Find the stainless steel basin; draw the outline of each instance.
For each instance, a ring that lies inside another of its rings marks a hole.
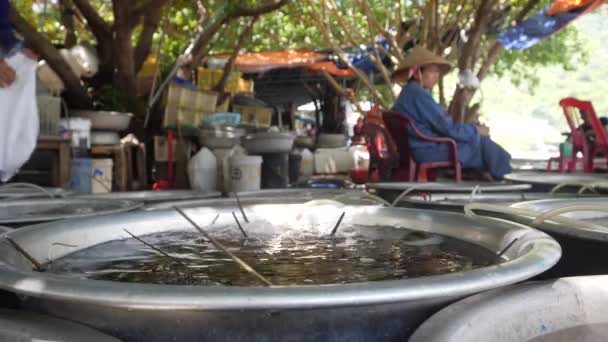
[[[453,193],[439,193],[415,194],[404,197],[397,205],[400,207],[406,207],[424,209],[431,209],[458,212],[464,212],[464,205],[475,202],[497,204],[509,205],[525,201],[539,200],[544,199],[572,199],[586,197],[591,197],[588,195],[580,195],[569,193],[559,193],[555,194],[530,192],[516,192],[514,193],[491,193],[475,194]]]
[[[70,277],[32,271],[32,265],[4,239],[0,239],[0,288],[17,293],[23,298],[23,307],[81,323],[126,341],[209,340],[252,341],[401,341],[405,340],[422,321],[444,306],[460,298],[479,292],[523,281],[541,273],[556,263],[561,253],[559,245],[544,233],[516,224],[490,218],[472,219],[459,214],[368,206],[346,206],[339,208],[332,205],[313,206],[274,204],[244,206],[251,222],[268,222],[274,226],[304,229],[314,224],[324,227],[332,227],[342,212],[347,213],[342,224],[381,225],[432,232],[459,239],[498,253],[514,240],[518,239],[504,254],[500,264],[463,272],[409,279],[345,284],[271,287],[208,287],[120,283]],[[102,217],[48,223],[5,233],[36,259],[41,261],[58,259],[68,254],[112,240],[129,238],[123,227],[140,236],[153,233],[193,229],[173,210],[151,211],[139,211]],[[215,227],[233,224],[232,208],[218,207],[197,207],[185,211],[197,222],[206,227],[219,212],[218,224],[205,228],[213,235]],[[300,220],[293,219],[303,212]]]
[[[608,216],[608,197],[589,197],[587,198],[561,199],[552,199],[529,201],[513,204],[509,208],[528,210],[530,214],[512,212],[508,208],[484,208],[481,214],[496,217],[531,226],[547,233],[559,242],[563,250],[563,255],[558,264],[547,272],[543,273],[541,278],[550,278],[574,276],[608,274]],[[559,208],[594,205],[596,210],[568,212],[535,224],[535,219],[542,214]]]
[[[539,282],[533,282],[517,285],[483,293],[470,297],[446,307],[426,321],[413,335],[409,342],[454,342],[477,341],[509,342],[513,341],[530,342],[550,341],[555,342],[591,342],[606,341],[608,337],[608,276],[589,276],[568,278]]]

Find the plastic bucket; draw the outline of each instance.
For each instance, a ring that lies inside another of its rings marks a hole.
[[[262,157],[258,156],[251,156],[237,155],[229,158],[231,187],[231,190],[235,192],[254,191],[260,190],[261,184],[261,173]]]
[[[287,188],[289,181],[289,153],[270,153],[263,155],[262,174],[262,188],[266,189]]]
[[[72,160],[71,171],[71,175],[70,186],[71,190],[77,193],[91,193],[91,178],[93,166],[92,159],[88,158],[76,158]]]
[[[112,159],[92,159],[92,172],[91,185],[92,193],[106,193],[112,191],[113,169],[113,163]]]

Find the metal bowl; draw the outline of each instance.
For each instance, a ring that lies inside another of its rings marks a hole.
[[[86,199],[69,198],[64,199],[36,199],[0,202],[0,224],[9,225],[20,225],[28,223],[42,222],[96,216],[114,214],[133,210],[142,206],[142,204],[134,201],[118,200]]]
[[[112,131],[122,131],[127,129],[133,116],[133,113],[128,113],[108,111],[77,110],[71,112],[71,115],[75,117],[87,118],[91,120],[92,128],[93,130]]]
[[[91,131],[91,145],[115,145],[120,143],[120,137],[117,132],[109,131]]]
[[[339,209],[333,206],[309,207],[296,227],[293,214],[302,210],[302,205],[251,205],[244,208],[252,222],[262,220],[276,226],[302,229],[314,224],[332,227],[342,212],[346,213],[343,224],[378,225],[404,227],[446,235],[497,252],[503,250],[515,237],[519,238],[503,255],[501,264],[464,272],[409,279],[348,284],[266,287],[217,287],[133,284],[83,279],[32,271],[32,265],[4,239],[0,239],[0,287],[21,295],[23,307],[81,323],[126,341],[207,340],[285,341],[334,340],[404,341],[422,321],[450,302],[472,294],[525,280],[551,267],[560,257],[560,246],[544,233],[519,225],[489,218],[473,219],[458,214],[402,209],[361,206],[346,206]],[[6,234],[37,260],[55,259],[112,240],[129,238],[123,227],[140,236],[158,232],[192,230],[186,221],[173,210],[135,212],[66,222],[53,222],[16,231]],[[193,220],[206,225],[219,213],[217,224],[206,228],[211,235],[219,227],[234,223],[231,208],[198,208],[185,210]]]
[[[249,154],[272,153],[286,153],[291,151],[293,147],[295,136],[290,133],[266,132],[262,133],[258,133],[245,136],[241,140],[243,146]]]
[[[199,141],[202,145],[211,149],[224,148],[230,148],[239,143],[242,136],[246,134],[245,129],[228,126],[205,126],[200,130]]]
[[[452,304],[433,316],[420,327],[411,338],[409,342],[445,342],[478,341],[509,342],[514,341],[573,341],[588,342],[605,341],[608,335],[608,294],[605,290],[608,286],[608,276],[589,276],[557,279],[543,282],[533,282],[482,293]]]

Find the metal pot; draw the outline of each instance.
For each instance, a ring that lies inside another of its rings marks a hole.
[[[505,175],[505,179],[515,183],[521,183],[532,184],[534,191],[540,191],[538,192],[550,191],[558,185],[562,185],[564,187],[559,191],[566,192],[575,192],[581,190],[582,187],[586,185],[594,185],[594,188],[603,192],[608,192],[608,176],[599,174],[566,174],[556,173],[534,172],[518,172]]]
[[[32,271],[30,262],[15,250],[6,239],[0,239],[0,287],[21,295],[23,307],[82,323],[126,341],[207,340],[288,341],[328,340],[403,341],[427,317],[450,302],[475,293],[525,280],[549,268],[560,258],[560,246],[544,233],[522,226],[491,218],[473,219],[456,214],[363,206],[346,206],[337,210],[332,206],[309,207],[297,226],[293,224],[294,213],[303,210],[302,205],[253,205],[244,207],[252,221],[263,220],[275,227],[306,228],[314,222],[323,227],[332,227],[342,212],[346,213],[343,224],[372,226],[385,225],[429,231],[466,241],[495,252],[503,250],[516,237],[520,238],[504,253],[501,265],[485,267],[465,272],[400,280],[328,285],[265,287],[216,287],[134,284],[90,280]],[[192,230],[183,218],[171,210],[139,211],[106,217],[102,220],[93,218],[67,222],[53,222],[6,234],[37,260],[47,260],[51,246],[53,259],[112,240],[129,238],[123,227],[138,236],[166,231]],[[189,216],[197,222],[208,224],[219,213],[217,224],[206,228],[211,235],[219,227],[234,223],[231,208],[206,208],[186,209]]]
[[[317,148],[341,148],[346,146],[348,139],[346,135],[342,134],[320,134],[317,141]]]
[[[117,132],[109,131],[91,131],[91,145],[115,145],[120,143],[120,137]]]
[[[444,192],[457,192],[474,194],[492,192],[492,193],[503,192],[525,191],[530,189],[532,185],[526,184],[492,183],[484,182],[421,182],[381,182],[377,183],[368,183],[367,187],[376,191],[379,196],[391,202],[396,201],[399,197],[403,198],[408,194],[413,194],[417,192],[435,193]]]
[[[314,145],[315,146],[313,137],[307,136],[297,136],[294,141],[294,145],[297,147],[303,148],[314,149]]]
[[[608,213],[604,210],[577,211],[565,213],[538,223],[534,220],[544,213],[561,208],[592,205],[601,208],[608,208],[608,198],[604,197],[564,199],[554,199],[523,202],[514,204],[509,207],[494,206],[494,208],[483,206],[483,214],[504,219],[534,227],[549,234],[559,242],[563,250],[563,256],[557,265],[541,276],[546,279],[560,277],[604,274],[608,273],[608,265],[606,261],[608,257]],[[516,213],[515,210],[527,210],[528,212]],[[481,208],[477,204],[475,208]]]
[[[608,294],[605,290],[608,286],[608,276],[590,276],[566,278],[541,282],[533,282],[481,293],[450,305],[433,316],[420,327],[411,338],[409,342],[445,342],[478,341],[508,342],[515,341],[571,341],[588,342],[605,341],[608,335]]]
[[[5,341],[67,341],[108,342],[120,342],[119,340],[82,325],[67,321],[43,315],[33,313],[22,310],[16,310],[0,309],[0,340]]]
[[[564,193],[557,194],[525,192],[518,193],[498,193],[476,194],[450,193],[439,193],[417,194],[406,196],[396,206],[424,209],[431,209],[458,212],[463,213],[465,205],[475,202],[497,204],[509,205],[525,201],[544,199],[568,198],[569,199],[589,196]]]
[[[85,199],[71,198],[65,199],[36,199],[0,202],[0,224],[9,225],[22,225],[28,223],[51,221],[113,214],[124,212],[136,209],[143,205],[137,202],[122,200]]]
[[[241,139],[243,147],[251,154],[278,153],[286,153],[292,150],[295,137],[290,133],[268,132],[258,133],[246,136]]]
[[[243,128],[237,128],[229,126],[205,126],[200,130],[199,141],[202,145],[211,149],[226,148],[230,148],[239,143],[241,137],[247,133]]]
[[[108,111],[100,111],[79,110],[70,112],[72,116],[90,119],[92,126],[91,126],[93,130],[110,131],[122,131],[127,129],[133,116],[133,113],[128,113]]]
[[[220,192],[203,192],[188,190],[168,190],[166,191],[142,191],[122,192],[102,193],[98,194],[82,195],[75,196],[75,198],[86,199],[122,200],[128,200],[146,203],[156,203],[170,201],[190,200],[197,199],[199,200],[204,199],[218,198],[222,196]]]
[[[39,198],[55,198],[66,197],[74,194],[61,188],[43,187],[27,183],[8,183],[0,187],[0,199],[10,199],[14,200],[16,199]]]

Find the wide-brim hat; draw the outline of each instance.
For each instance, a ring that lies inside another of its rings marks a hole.
[[[451,63],[447,60],[433,53],[425,48],[421,46],[415,46],[411,51],[404,59],[400,64],[396,70],[392,73],[392,77],[403,74],[404,73],[408,73],[412,68],[425,65],[434,64],[439,66],[443,75],[447,74],[451,69]]]

